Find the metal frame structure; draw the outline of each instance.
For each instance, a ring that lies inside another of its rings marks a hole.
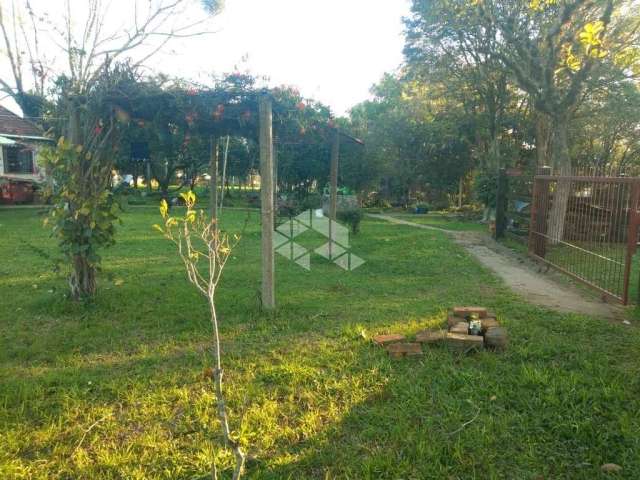
[[[640,198],[640,177],[574,176],[554,176],[548,169],[535,176],[529,234],[529,254],[536,259],[599,291],[605,297],[628,305],[633,256],[637,249],[640,220],[638,209]]]

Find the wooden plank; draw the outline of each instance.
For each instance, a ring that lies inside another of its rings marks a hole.
[[[262,276],[262,290],[261,295],[262,307],[267,310],[275,309],[275,267],[273,243],[274,221],[273,160],[273,137],[272,114],[272,102],[269,96],[265,95],[260,98],[259,105],[259,132],[261,187],[261,216]]]

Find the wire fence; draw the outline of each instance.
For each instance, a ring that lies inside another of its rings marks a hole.
[[[570,175],[552,175],[550,170],[542,171],[535,176],[529,233],[529,251],[531,255],[547,264],[596,289],[606,296],[627,304],[629,300],[629,289],[631,281],[633,258],[638,242],[638,203],[640,196],[640,178],[621,172],[601,171],[592,168],[583,170],[577,169]],[[618,173],[614,177],[609,173]]]

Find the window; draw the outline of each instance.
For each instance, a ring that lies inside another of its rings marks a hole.
[[[3,147],[4,169],[5,173],[24,174],[30,174],[34,172],[33,151],[24,147]]]

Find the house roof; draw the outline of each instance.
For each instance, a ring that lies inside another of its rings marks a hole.
[[[9,110],[1,106],[0,107],[0,135],[4,135],[20,137],[27,137],[44,138],[44,132],[36,125],[18,116]]]

